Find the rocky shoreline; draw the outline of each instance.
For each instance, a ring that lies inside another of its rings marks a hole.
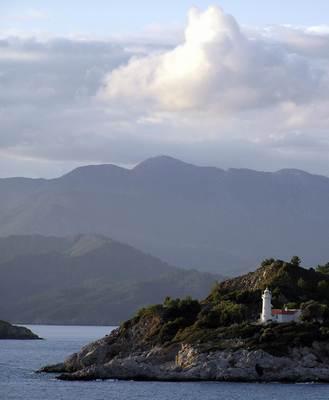
[[[307,270],[282,261],[266,260],[263,266],[252,273],[218,284],[204,301],[199,302],[190,298],[182,299],[166,299],[163,304],[151,306],[140,310],[135,317],[127,321],[109,335],[85,347],[62,363],[42,368],[41,372],[57,373],[60,380],[84,380],[107,379],[173,381],[221,381],[266,382],[329,382],[329,308],[326,304],[327,291],[311,289],[329,285],[329,276],[311,270]],[[271,322],[261,324],[257,322],[261,308],[261,294],[264,286],[272,287],[274,295],[273,301],[280,307],[289,302],[300,303],[311,298],[313,300],[307,304],[309,311],[300,322],[279,323]],[[309,282],[306,290],[299,286],[300,281]],[[317,303],[313,298],[324,303]]]
[[[276,356],[262,350],[250,350],[244,349],[202,352],[195,346],[188,344],[178,345],[178,344],[167,347],[156,346],[146,351],[135,351],[127,355],[121,353],[115,354],[119,350],[113,342],[113,336],[111,335],[89,345],[85,347],[78,353],[72,355],[64,363],[45,367],[39,372],[56,373],[61,373],[57,378],[61,380],[85,380],[108,379],[131,380],[166,381],[228,381],[251,382],[329,382],[329,343],[314,342],[311,347],[291,348],[286,356]]]
[[[25,327],[13,325],[5,321],[0,321],[0,340],[2,339],[23,340],[36,340],[41,339],[29,329]]]

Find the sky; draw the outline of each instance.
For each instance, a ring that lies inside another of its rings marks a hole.
[[[165,154],[196,164],[272,171],[284,168],[296,168],[329,176],[329,20],[329,2],[324,0],[301,1],[223,0],[219,2],[197,1],[114,1],[96,0],[92,2],[36,0],[1,0],[0,5],[0,176],[56,177],[79,165],[109,163],[130,167],[148,157]]]

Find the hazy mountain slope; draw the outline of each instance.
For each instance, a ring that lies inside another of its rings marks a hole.
[[[0,263],[3,262],[12,260],[20,256],[23,256],[41,254],[52,252],[58,252],[65,251],[70,244],[69,239],[65,238],[55,237],[47,237],[39,235],[32,235],[28,236],[16,235],[17,236],[12,236],[0,238]]]
[[[60,236],[81,233],[101,233],[140,248],[176,265],[214,271],[226,274],[233,274],[250,268],[265,257],[272,256],[288,259],[295,254],[300,255],[306,263],[315,264],[329,260],[329,248],[326,241],[329,236],[329,179],[296,170],[283,170],[273,173],[269,173],[238,169],[223,170],[209,167],[198,167],[167,157],[157,157],[145,161],[131,170],[109,165],[81,167],[60,178],[51,180],[16,180],[10,185],[11,180],[0,180],[0,235],[35,233]],[[2,196],[12,199],[2,208]]]
[[[80,236],[65,239],[37,237],[16,237],[0,239],[0,249],[8,245],[6,259],[0,262],[0,314],[1,318],[15,322],[35,323],[82,324],[116,324],[133,314],[137,308],[163,300],[167,295],[176,296],[190,296],[202,298],[219,277],[210,274],[184,270],[170,266],[156,258],[141,252],[127,245],[113,241],[103,236]],[[38,240],[40,248],[33,253],[31,246],[27,246],[25,254],[21,244],[25,241],[36,246]],[[43,254],[40,250],[45,243],[49,246],[43,248]],[[12,250],[11,258],[8,249]]]

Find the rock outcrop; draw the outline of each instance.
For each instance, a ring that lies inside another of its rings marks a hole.
[[[329,277],[314,271],[305,269],[277,260],[263,266],[253,273],[221,283],[215,287],[211,294],[201,303],[189,298],[181,300],[167,298],[163,305],[158,305],[143,309],[132,319],[127,321],[119,328],[99,341],[89,344],[79,352],[71,356],[63,363],[43,368],[42,372],[55,372],[60,374],[58,378],[64,380],[118,379],[188,381],[194,380],[284,382],[329,382],[329,319],[326,293],[320,288],[327,285]],[[318,304],[318,310],[326,310],[319,318],[315,315],[304,316],[303,323],[276,323],[260,324],[256,323],[261,308],[260,297],[262,285],[269,285],[277,295],[273,300],[277,306],[282,306],[281,301],[294,301],[298,303],[311,299],[323,302]],[[308,282],[306,290],[298,285],[301,278]]]
[[[25,327],[18,326],[12,325],[9,323],[4,321],[0,321],[0,339],[11,339],[24,340],[41,339],[29,329]]]
[[[329,382],[329,341],[315,336],[312,340],[312,330],[319,330],[319,326],[304,327],[296,324],[285,324],[269,327],[252,325],[243,328],[251,330],[246,338],[232,338],[232,333],[227,330],[216,333],[218,340],[214,339],[205,341],[195,340],[191,344],[191,337],[185,342],[177,339],[161,343],[154,338],[160,322],[150,317],[145,317],[127,327],[119,328],[107,336],[86,346],[79,352],[72,355],[63,363],[45,367],[40,372],[59,373],[58,380],[83,380],[106,379],[138,380],[181,381],[212,380],[219,381],[255,381],[268,382],[273,381],[296,382]],[[286,336],[281,340],[288,340],[287,345],[280,348],[265,342],[269,340],[275,340],[276,335]],[[289,335],[294,335],[294,331],[297,339],[294,343]]]
[[[53,372],[62,373],[57,378],[63,380],[84,380],[107,379],[137,380],[180,381],[242,381],[251,382],[255,381],[264,382],[276,381],[287,382],[329,382],[329,344],[314,342],[312,347],[291,348],[286,356],[274,356],[262,350],[251,350],[245,349],[202,352],[197,346],[187,344],[183,345],[172,345],[167,348],[157,347],[142,352],[136,351],[129,354],[122,354],[109,337],[84,347],[81,352],[73,355],[63,363],[43,368],[42,372]]]

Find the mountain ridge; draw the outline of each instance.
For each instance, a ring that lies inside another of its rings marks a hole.
[[[79,173],[91,169],[98,171],[102,170],[123,171],[135,171],[143,168],[147,168],[156,166],[165,167],[169,165],[179,167],[192,167],[200,169],[208,169],[226,173],[230,172],[243,171],[262,174],[285,174],[289,175],[291,174],[304,175],[324,178],[329,180],[329,177],[325,175],[316,173],[312,173],[302,169],[294,168],[281,168],[277,170],[271,171],[256,170],[256,169],[242,167],[236,168],[237,167],[222,168],[214,166],[198,165],[190,162],[186,162],[171,156],[165,155],[160,155],[158,156],[150,157],[138,163],[133,167],[129,168],[111,163],[93,164],[88,164],[81,166],[75,168],[57,177],[49,178],[38,177],[38,178],[18,176],[10,177],[4,177],[0,178],[0,181],[37,181],[41,182],[48,181],[54,181],[71,175],[72,174]]]
[[[220,276],[193,271],[183,270],[163,262],[157,258],[142,252],[132,247],[100,235],[79,235],[74,237],[64,238],[33,236],[18,236],[0,239],[0,315],[3,319],[18,323],[110,325],[117,324],[134,313],[137,308],[157,301],[161,301],[168,295],[191,295],[201,298]],[[2,254],[1,249],[7,249]]]
[[[250,269],[269,254],[286,259],[297,253],[309,264],[325,262],[329,257],[329,251],[325,238],[329,236],[329,178],[293,169],[265,172],[242,169],[223,170],[215,167],[200,167],[166,156],[148,159],[131,169],[106,164],[97,166],[80,167],[59,178],[47,180],[28,180],[23,183],[15,178],[10,182],[0,179],[0,237],[15,234],[40,234],[48,236],[62,236],[98,233],[132,245],[175,265],[230,275],[236,274]]]

